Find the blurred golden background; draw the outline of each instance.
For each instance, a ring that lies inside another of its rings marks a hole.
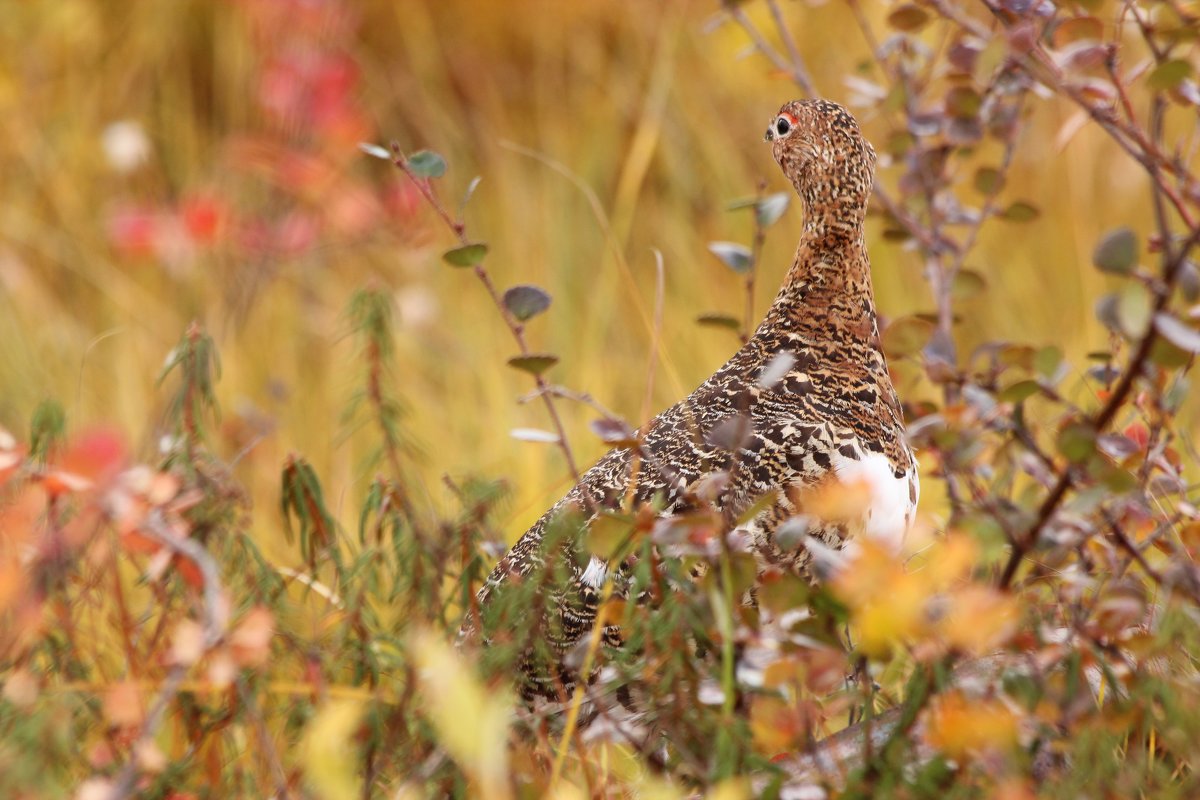
[[[407,405],[406,428],[417,445],[412,467],[434,505],[453,506],[441,476],[507,478],[515,492],[505,522],[512,538],[567,488],[568,475],[557,449],[511,439],[510,428],[549,427],[540,404],[516,402],[532,381],[503,363],[516,349],[477,279],[440,261],[453,239],[393,168],[358,151],[359,140],[437,150],[450,164],[438,190],[452,208],[474,176],[483,176],[466,214],[469,235],[491,245],[487,263],[499,287],[528,282],[543,286],[555,299],[548,313],[528,324],[531,346],[560,355],[550,380],[587,393],[636,424],[642,411],[654,303],[655,247],[663,253],[666,286],[661,355],[651,414],[684,395],[737,348],[731,332],[694,323],[703,312],[741,313],[741,280],[705,249],[711,239],[750,241],[750,215],[725,209],[766,178],[771,192],[787,189],[760,138],[775,110],[799,91],[721,16],[716,0],[582,0],[301,2],[297,0],[132,0],[122,3],[59,0],[7,4],[0,33],[0,424],[24,438],[32,410],[46,397],[62,402],[72,428],[116,424],[153,457],[167,394],[155,386],[164,357],[193,318],[213,332],[222,353],[221,422],[213,448],[231,459],[256,504],[255,525],[270,553],[282,524],[276,512],[279,468],[290,451],[311,458],[344,522],[353,523],[356,498],[373,476],[370,429],[350,429],[342,416],[364,376],[344,311],[353,291],[371,281],[394,292],[398,311],[397,368],[391,388]],[[987,277],[988,291],[961,304],[960,353],[987,339],[1061,346],[1074,370],[1064,385],[1080,391],[1086,352],[1108,346],[1092,307],[1109,281],[1090,265],[1091,249],[1104,230],[1127,223],[1146,236],[1150,211],[1144,174],[1093,128],[1071,134],[1075,109],[1050,101],[1033,103],[1004,199],[1032,201],[1043,213],[1029,223],[989,222],[967,264]],[[782,3],[820,94],[844,103],[854,100],[847,76],[863,75],[868,51],[844,4]],[[875,217],[869,227],[879,310],[890,318],[933,308],[918,256],[883,239]],[[790,260],[801,217],[795,205],[768,234],[756,308],[764,310]],[[580,462],[589,463],[606,448],[587,427],[592,411],[564,402],[565,420]],[[890,134],[884,121],[859,112],[866,134],[879,146]],[[750,2],[744,12],[767,28],[767,8]],[[909,370],[901,394],[920,395],[916,370]],[[941,491],[928,480],[922,501],[936,509]],[[881,27],[889,6],[865,4]],[[895,174],[883,160],[879,179],[890,188]],[[975,164],[958,177],[969,187]]]

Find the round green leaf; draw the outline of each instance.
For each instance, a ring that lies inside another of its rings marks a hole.
[[[481,263],[488,252],[488,246],[483,243],[472,243],[448,251],[443,254],[443,259],[449,264],[456,267],[471,267]]]
[[[973,118],[978,115],[982,104],[982,97],[973,89],[966,86],[955,86],[948,91],[945,100],[945,107],[948,114],[957,118]]]
[[[632,541],[635,530],[634,520],[631,516],[603,512],[595,517],[587,527],[587,546],[593,555],[607,562],[624,555],[623,549]]]
[[[1137,235],[1129,227],[1120,227],[1107,233],[1097,245],[1093,253],[1092,259],[1095,266],[1103,272],[1115,274],[1130,274],[1136,265],[1138,246]]]
[[[428,178],[438,178],[445,174],[447,166],[443,157],[433,151],[421,150],[408,157],[405,162],[410,171],[417,177]]]
[[[955,275],[951,287],[951,291],[953,299],[960,301],[972,298],[985,291],[987,287],[987,280],[979,273],[969,269],[961,269]]]
[[[885,353],[890,357],[903,357],[913,355],[921,351],[928,342],[935,328],[930,322],[914,317],[907,317],[893,321],[884,331],[882,337],[882,345]]]
[[[1157,90],[1169,90],[1178,87],[1183,81],[1191,76],[1193,71],[1191,64],[1187,61],[1182,59],[1173,59],[1164,62],[1155,68],[1147,78],[1147,83],[1150,88]]]
[[[992,195],[997,193],[1003,189],[1005,183],[1003,174],[997,169],[989,167],[983,167],[976,171],[974,178],[974,185],[977,190],[985,195]]]
[[[551,296],[539,287],[531,285],[517,285],[506,290],[503,296],[503,303],[510,313],[518,320],[525,321],[545,311],[551,305]]]
[[[1148,290],[1139,283],[1130,282],[1122,289],[1117,298],[1116,315],[1120,330],[1130,338],[1140,337],[1146,330],[1150,323],[1153,306],[1153,302]]]
[[[1058,371],[1063,358],[1063,353],[1057,346],[1049,345],[1038,350],[1034,355],[1033,366],[1036,372],[1046,378],[1053,378]]]
[[[1062,428],[1059,432],[1057,440],[1057,448],[1061,454],[1073,463],[1080,463],[1087,460],[1096,449],[1096,432],[1091,426],[1083,422],[1073,422]]]

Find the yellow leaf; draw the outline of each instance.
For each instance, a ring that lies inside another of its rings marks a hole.
[[[927,583],[939,592],[968,577],[977,560],[977,547],[973,539],[964,534],[957,534],[949,536],[931,550],[927,565],[923,571]]]
[[[747,800],[753,796],[747,781],[743,779],[727,779],[713,788],[707,796],[707,800]]]
[[[795,742],[803,740],[806,732],[803,717],[796,709],[779,697],[767,695],[762,695],[752,698],[750,710],[750,728],[757,749],[763,754],[772,756],[789,750]]]
[[[316,796],[322,800],[355,800],[362,794],[358,774],[360,762],[353,743],[362,718],[363,708],[359,701],[337,700],[322,707],[307,727],[303,741],[305,780]]]
[[[950,597],[947,612],[938,624],[938,632],[951,647],[976,655],[992,651],[1012,635],[1016,628],[1018,620],[1018,605],[1014,598],[986,586],[972,584],[962,588]]]
[[[864,509],[870,505],[872,488],[867,481],[861,479],[843,482],[832,477],[801,493],[800,506],[805,513],[827,522],[858,521],[861,517]]]
[[[485,687],[459,653],[434,632],[420,631],[410,639],[410,648],[418,662],[423,713],[433,725],[440,741],[468,775],[474,780],[477,795],[488,800],[507,800],[510,796],[508,761],[508,734],[512,702],[507,692]]]
[[[931,589],[922,583],[917,575],[901,575],[888,583],[888,596],[878,597],[854,610],[853,616],[859,637],[858,646],[867,655],[881,658],[889,656],[893,648],[916,637],[923,629],[926,617],[925,608]]]

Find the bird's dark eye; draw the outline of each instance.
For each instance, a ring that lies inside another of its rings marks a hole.
[[[784,117],[777,118],[776,129],[778,135],[782,136],[787,135],[791,128],[790,122]]]

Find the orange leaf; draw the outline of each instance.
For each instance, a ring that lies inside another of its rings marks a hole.
[[[103,701],[103,710],[105,718],[113,727],[122,728],[131,728],[140,725],[145,715],[143,701],[138,684],[130,680],[112,685],[106,692]]]
[[[966,698],[961,692],[952,691],[933,700],[926,736],[930,744],[952,758],[1007,751],[1017,744],[1018,720],[1014,713],[997,700]]]
[[[256,607],[248,612],[230,636],[230,645],[233,657],[240,666],[260,667],[268,662],[270,654],[270,646],[274,633],[274,618],[271,612],[263,607]]]

